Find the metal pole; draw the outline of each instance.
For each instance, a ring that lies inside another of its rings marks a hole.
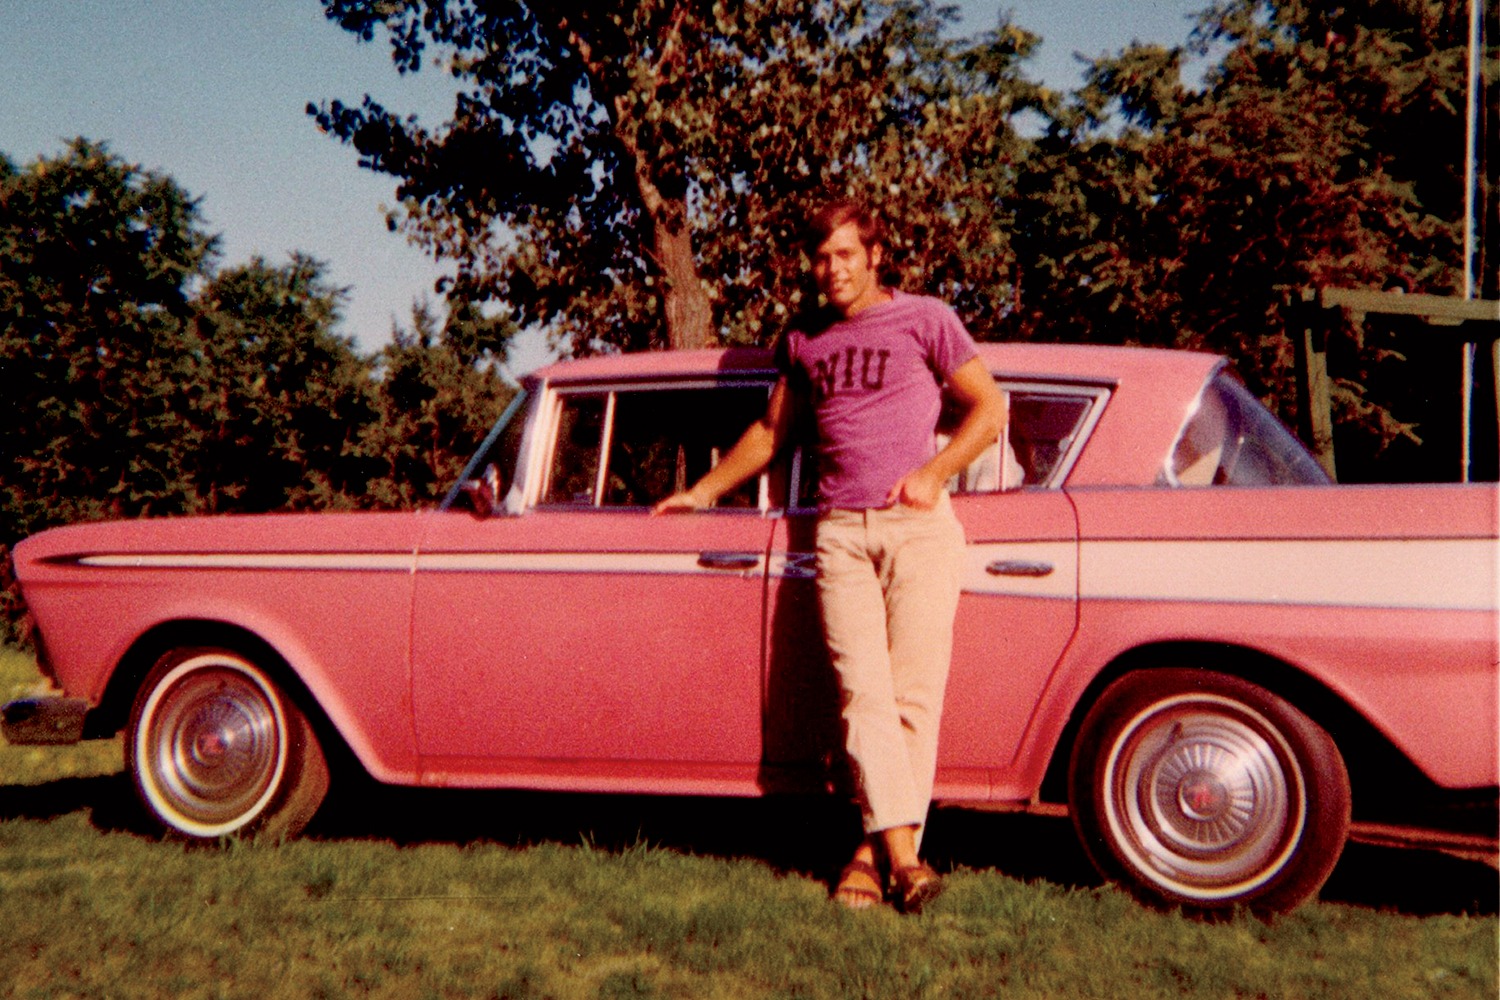
[[[1469,36],[1468,40],[1465,179],[1464,198],[1464,256],[1463,293],[1466,300],[1474,298],[1475,221],[1477,176],[1477,134],[1480,97],[1479,82],[1480,19],[1479,0],[1469,0]],[[1460,482],[1470,482],[1472,458],[1471,451],[1473,395],[1473,383],[1476,343],[1466,342],[1463,346],[1462,370],[1461,459]]]

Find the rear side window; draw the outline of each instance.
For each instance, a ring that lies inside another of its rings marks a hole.
[[[1102,390],[1054,389],[1001,383],[1008,415],[1003,435],[948,485],[951,493],[992,492],[1030,486],[1060,486],[1103,399]],[[939,446],[945,443],[948,435],[957,425],[958,413],[946,407],[938,428]]]
[[[1239,383],[1221,373],[1209,381],[1167,460],[1161,479],[1163,484],[1178,487],[1222,485],[1245,486],[1327,484],[1331,480],[1302,443],[1285,426]]]
[[[691,485],[719,462],[753,421],[765,412],[769,387],[753,383],[686,387],[653,387],[566,391],[559,394],[554,444],[541,498],[542,504],[594,507],[648,507],[672,493]],[[758,477],[720,498],[717,507],[759,508],[763,491]]]
[[[1109,398],[1109,390],[1101,386],[1045,385],[1000,379],[999,383],[1005,399],[1008,417],[1003,435],[948,483],[949,492],[957,494],[995,492],[1026,487],[1060,488]],[[798,506],[816,506],[816,470],[812,447],[806,446],[797,455]],[[942,448],[957,427],[962,414],[953,401],[947,400],[938,424],[936,446]]]
[[[1093,394],[1064,394],[1044,391],[1019,389],[1009,393],[1010,413],[1005,441],[1015,465],[1014,476],[1008,476],[1001,488],[1029,485],[1059,485],[1065,459],[1070,463],[1082,441],[1082,433],[1099,399]]]
[[[573,504],[591,506],[596,504],[600,462],[600,448],[604,439],[605,421],[610,399],[608,395],[573,394],[565,397],[558,419],[556,441],[544,502],[551,504]]]

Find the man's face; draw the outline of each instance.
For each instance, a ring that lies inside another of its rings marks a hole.
[[[812,253],[812,268],[819,290],[831,305],[848,317],[884,299],[878,277],[878,268],[882,259],[880,246],[866,248],[861,241],[856,223],[850,222],[839,227]]]

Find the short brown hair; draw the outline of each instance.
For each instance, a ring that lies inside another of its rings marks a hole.
[[[887,241],[887,227],[880,214],[859,201],[848,200],[838,200],[826,204],[814,212],[808,219],[804,228],[802,240],[803,249],[810,255],[829,238],[834,231],[851,222],[856,225],[860,241],[867,250],[877,246],[885,248]]]

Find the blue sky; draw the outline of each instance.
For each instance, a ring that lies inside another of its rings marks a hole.
[[[414,110],[429,118],[452,108],[445,76],[429,70],[403,79],[392,67],[383,44],[364,44],[325,20],[317,0],[0,0],[0,151],[21,165],[60,152],[68,138],[79,135],[107,143],[121,158],[170,175],[199,201],[209,231],[220,233],[224,264],[243,263],[256,253],[279,265],[296,249],[325,261],[333,283],[350,288],[342,331],[370,350],[387,340],[394,321],[408,324],[412,301],[428,295],[440,271],[422,252],[386,230],[382,207],[393,201],[394,182],[358,168],[352,151],[319,133],[304,113],[305,104],[334,98],[355,101],[368,92],[394,110]],[[958,3],[964,33],[992,28],[1003,11],[1045,40],[1029,74],[1058,89],[1073,87],[1081,77],[1075,53],[1092,56],[1117,50],[1135,40],[1182,44],[1205,0],[964,0]]]

